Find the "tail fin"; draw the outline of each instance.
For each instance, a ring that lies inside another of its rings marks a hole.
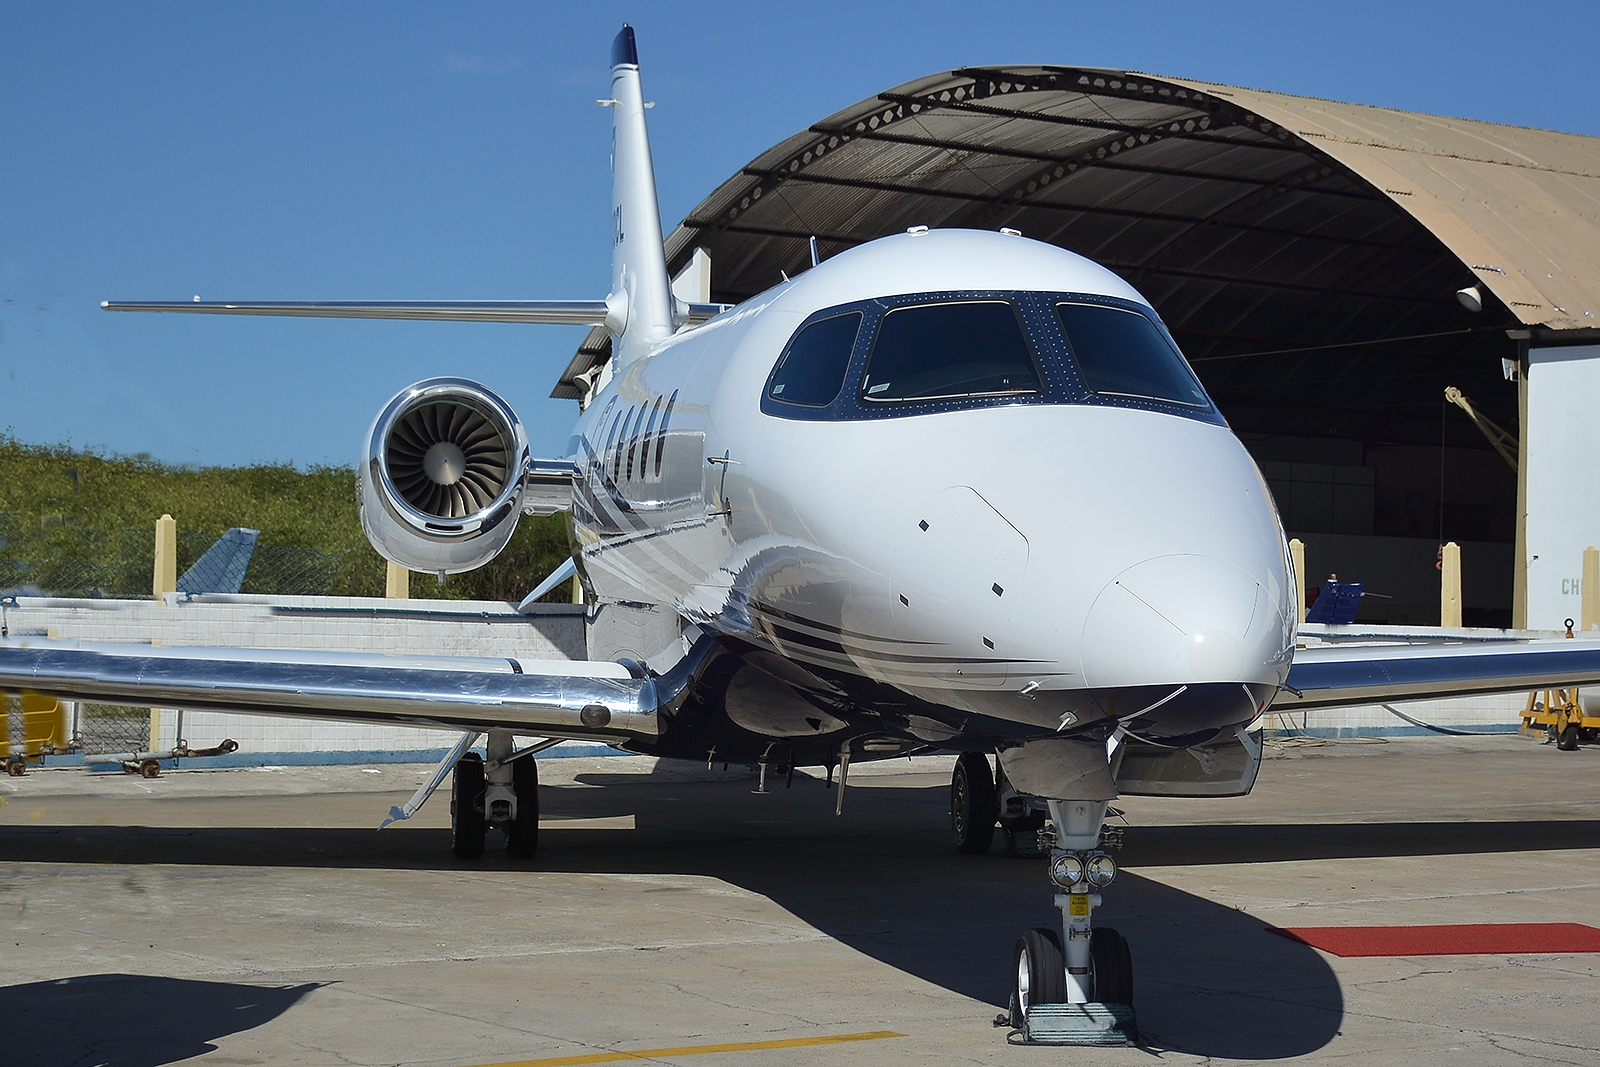
[[[612,44],[612,100],[602,102],[613,109],[613,275],[606,322],[613,335],[613,365],[618,371],[654,344],[673,334],[674,306],[666,264],[661,224],[633,29],[626,23]]]

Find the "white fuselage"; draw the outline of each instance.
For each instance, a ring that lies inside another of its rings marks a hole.
[[[1081,257],[1040,242],[980,231],[936,231],[887,237],[842,254],[622,366],[576,424],[572,456],[585,471],[573,524],[587,581],[597,599],[667,605],[685,620],[828,676],[859,676],[943,708],[1051,730],[1140,707],[1116,707],[1117,692],[1246,682],[1237,717],[1245,722],[1285,679],[1293,646],[1294,597],[1282,530],[1268,490],[1244,448],[1211,408],[1193,414],[1158,403],[987,402],[971,407],[911,404],[860,418],[793,417],[763,399],[776,363],[799,327],[821,310],[913,295],[926,302],[1007,294],[1072,294],[1149,305],[1116,275]],[[844,390],[861,389],[855,369]]]

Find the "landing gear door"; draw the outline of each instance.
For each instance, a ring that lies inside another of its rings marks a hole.
[[[1115,777],[1116,785],[1121,794],[1190,798],[1242,796],[1249,793],[1258,775],[1262,751],[1261,732],[1249,733],[1240,725],[1205,744],[1182,749],[1165,748],[1126,737]]]

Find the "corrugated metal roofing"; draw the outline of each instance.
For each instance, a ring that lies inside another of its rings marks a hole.
[[[1281,124],[1363,178],[1438,237],[1525,324],[1561,329],[1593,328],[1600,313],[1600,138],[1189,82]]]
[[[1032,66],[972,68],[940,73],[894,88],[835,114],[769,149],[714,191],[667,239],[669,267],[676,272],[699,245],[711,255],[713,300],[736,303],[809,266],[808,237],[817,236],[824,255],[914,225],[1013,228],[1092,257],[1126,277],[1154,302],[1237,430],[1379,440],[1437,440],[1440,396],[1446,383],[1460,385],[1497,421],[1515,422],[1514,394],[1500,383],[1500,357],[1512,354],[1505,328],[1532,325],[1566,330],[1594,326],[1600,311],[1600,139],[1106,70]],[[1460,306],[1453,292],[1477,281],[1487,290],[1484,312],[1474,315]],[[604,339],[590,338],[573,367],[597,357]]]

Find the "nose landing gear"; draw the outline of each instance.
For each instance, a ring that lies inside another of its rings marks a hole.
[[[1015,979],[1009,1022],[1026,1043],[1070,1045],[1122,1045],[1137,1041],[1133,1000],[1131,956],[1125,939],[1112,928],[1092,929],[1092,910],[1102,902],[1099,891],[1115,879],[1115,862],[1100,847],[1106,801],[1050,801],[1051,823],[1040,837],[1049,847],[1051,880],[1056,885],[1055,904],[1062,910],[1062,937],[1048,927],[1026,931],[1013,952]]]

